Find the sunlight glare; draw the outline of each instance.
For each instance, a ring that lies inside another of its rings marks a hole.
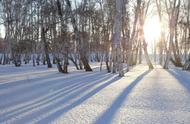
[[[156,17],[153,17],[149,19],[147,19],[147,21],[145,23],[144,27],[144,31],[145,39],[147,43],[152,43],[158,41],[158,38],[159,40],[161,30],[160,25],[159,18],[155,16]]]
[[[5,27],[2,25],[0,25],[0,37],[3,38],[5,37]]]

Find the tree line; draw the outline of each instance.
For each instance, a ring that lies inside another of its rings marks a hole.
[[[171,62],[176,66],[182,67],[185,69],[190,69],[190,27],[189,23],[190,15],[190,0],[106,0],[27,0],[0,0],[0,13],[2,21],[0,23],[4,25],[5,29],[5,37],[0,39],[0,64],[7,64],[14,63],[18,68],[23,63],[27,64],[31,61],[35,67],[41,63],[46,64],[48,68],[52,68],[52,64],[57,64],[58,71],[62,73],[68,73],[68,66],[71,61],[74,64],[77,70],[81,69],[85,69],[85,71],[93,71],[90,65],[90,61],[96,61],[101,63],[105,62],[108,72],[119,72],[120,77],[124,74],[123,63],[127,63],[129,66],[142,63],[142,58],[143,54],[150,69],[154,68],[148,53],[147,47],[147,43],[145,39],[143,27],[145,26],[146,19],[153,15],[158,15],[161,26],[160,38],[159,38],[156,46],[159,53],[159,62],[166,70],[169,66],[169,62]]]

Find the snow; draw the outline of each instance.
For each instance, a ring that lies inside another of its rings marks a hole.
[[[173,68],[169,70],[165,70],[158,66],[153,70],[148,70],[148,67],[144,65],[138,65],[132,69],[121,78],[116,74],[107,73],[106,70],[100,72],[97,64],[93,64],[94,71],[92,72],[76,71],[74,67],[70,67],[70,74],[62,74],[58,73],[56,68],[47,69],[46,66],[34,67],[30,65],[25,65],[19,68],[13,67],[12,65],[0,66],[0,123],[5,124],[9,124],[13,123],[16,124],[37,123],[44,124],[48,123],[63,124],[107,124],[109,123],[118,124],[190,124],[190,73],[177,68]]]

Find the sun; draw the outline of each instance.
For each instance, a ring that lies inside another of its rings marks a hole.
[[[145,22],[144,29],[144,33],[146,42],[149,43],[157,42],[160,37],[161,30],[160,26],[161,28],[161,25],[159,21],[159,18],[157,16],[153,16],[155,17],[152,17]]]

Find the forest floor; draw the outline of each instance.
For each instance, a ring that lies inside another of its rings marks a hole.
[[[144,65],[139,65],[133,68],[121,78],[116,74],[107,73],[104,69],[101,73],[98,67],[95,63],[93,66],[94,70],[93,72],[76,71],[72,66],[69,74],[62,74],[58,73],[56,68],[48,69],[44,66],[36,67],[35,68],[29,65],[18,68],[11,66],[0,66],[0,124],[7,124],[12,123],[17,124],[36,123],[45,124],[49,123],[72,124],[110,124],[108,123],[120,124],[190,124],[190,72],[184,71],[178,68],[166,70],[157,65],[155,70],[148,70],[148,67]]]

